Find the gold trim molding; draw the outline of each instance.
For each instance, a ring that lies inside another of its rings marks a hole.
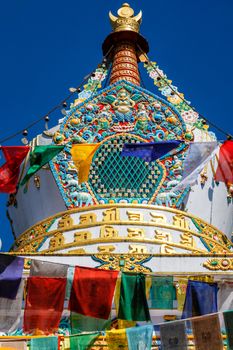
[[[194,255],[205,254],[205,250],[197,247],[193,244],[194,237],[201,238],[209,248],[212,254],[221,253],[226,254],[231,253],[231,243],[227,237],[221,231],[197,217],[182,211],[172,208],[161,206],[122,203],[120,204],[112,204],[96,205],[68,210],[57,214],[39,222],[20,235],[15,242],[12,250],[21,252],[21,253],[38,251],[45,240],[50,237],[49,249],[44,250],[45,253],[61,251],[63,249],[78,247],[102,243],[124,242],[128,242],[152,244],[164,246],[163,254],[176,255],[173,247],[192,251]],[[162,229],[180,232],[180,242],[172,242],[169,238],[170,233],[159,230]],[[74,241],[66,244],[64,233],[72,231],[70,230],[83,230],[75,233]],[[156,234],[154,238],[144,237],[144,227],[150,227],[155,229]],[[92,238],[91,233],[86,230],[95,227],[100,227],[100,237],[96,238]],[[127,226],[128,236],[123,236],[119,235],[116,226]],[[134,209],[146,209],[149,213],[150,220],[144,221],[144,212],[131,210]],[[128,220],[120,220],[120,208],[125,209]],[[166,217],[163,213],[173,213],[172,224],[166,222]],[[80,213],[79,224],[75,224],[71,214]],[[102,213],[103,219],[98,221],[96,213],[99,209],[105,209]],[[187,219],[191,220],[195,227],[197,227],[197,232],[189,228],[190,224]],[[57,228],[49,231],[50,227],[59,218]],[[75,253],[80,254],[82,249],[77,249]]]

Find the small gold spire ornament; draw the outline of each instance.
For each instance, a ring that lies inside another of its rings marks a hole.
[[[130,6],[128,3],[123,3],[122,7],[117,11],[118,15],[118,17],[114,16],[111,11],[109,13],[110,21],[114,32],[125,31],[133,31],[138,33],[142,19],[142,11],[139,12],[138,15],[134,16],[134,11]]]

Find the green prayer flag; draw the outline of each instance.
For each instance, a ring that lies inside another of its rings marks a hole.
[[[71,334],[76,334],[82,332],[87,332],[100,331],[108,329],[110,329],[111,323],[111,319],[108,319],[110,320],[96,318],[82,315],[77,313],[71,312],[70,318],[71,324]]]
[[[157,309],[173,309],[173,301],[175,296],[174,294],[173,277],[171,276],[165,277],[161,277],[153,276],[152,279],[152,284],[150,292],[150,299],[151,307]]]
[[[223,312],[223,315],[226,329],[227,339],[227,349],[229,350],[233,350],[233,311],[231,310],[232,311],[227,311]]]
[[[32,350],[46,350],[48,349],[53,350],[57,350],[58,348],[58,338],[55,336],[49,336],[47,337],[37,338],[33,338],[31,339],[30,348]]]
[[[20,184],[21,186],[25,184],[31,177],[33,175],[47,163],[55,157],[59,152],[63,150],[65,146],[51,145],[45,145],[41,146],[35,146],[34,150],[30,153],[30,166],[25,176],[21,182]]]
[[[145,276],[141,273],[135,274],[126,273],[122,272],[121,282],[119,308],[118,317],[119,319],[135,321],[150,321],[150,316],[146,296],[145,280]]]
[[[100,333],[92,333],[90,334],[82,334],[75,336],[71,336],[70,339],[70,350],[86,350],[90,348],[94,343],[97,338],[98,338],[99,334]]]

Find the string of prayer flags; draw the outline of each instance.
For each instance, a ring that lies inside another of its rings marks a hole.
[[[189,280],[186,293],[186,297],[183,311],[182,315],[182,319],[191,317],[195,316],[199,316],[203,315],[217,312],[217,283],[209,283],[197,281]]]
[[[122,151],[121,156],[126,156],[137,157],[142,159],[145,161],[149,162],[154,161],[162,157],[171,151],[179,146],[183,141],[177,140],[167,140],[169,141],[164,141],[145,143],[134,143],[124,144],[124,146]]]
[[[146,296],[145,279],[145,275],[140,273],[136,274],[132,274],[124,272],[122,272],[121,281],[121,285],[120,296],[118,317],[119,319],[135,321],[150,321],[150,315],[147,302]]]
[[[2,298],[15,299],[22,277],[23,270],[24,264],[24,259],[19,257],[15,257],[7,255],[1,254],[0,257],[0,298]]]
[[[108,329],[110,329],[111,323],[111,318],[107,319],[109,320],[86,316],[72,312],[71,313],[70,318],[71,330],[71,334],[76,334],[81,332],[85,332],[102,331]]]
[[[209,349],[214,350],[222,350],[223,346],[219,321],[218,314],[215,314],[203,317],[199,317],[192,319],[192,326],[194,338],[195,345],[195,349],[198,350],[205,350]]]
[[[24,340],[9,340],[1,340],[0,343],[0,349],[3,350],[27,350],[27,342]]]
[[[163,277],[152,276],[152,284],[150,292],[150,303],[152,308],[159,309],[173,309],[174,291],[173,280],[173,276]]]
[[[88,316],[104,319],[108,319],[111,311],[114,292],[117,279],[119,271],[102,270],[93,268],[83,267],[75,267],[75,271],[69,304],[69,310]]]
[[[25,308],[24,317],[24,333],[31,332],[29,333],[36,332],[39,330],[45,333],[45,334],[53,332],[57,330],[59,325],[63,309],[66,287],[66,278],[34,277],[29,277],[27,285],[28,289]]]
[[[200,172],[202,171],[205,166],[211,159],[215,154],[217,150],[218,144],[217,142],[194,142],[190,143],[188,151],[184,163],[184,168],[182,176],[180,183],[173,188],[173,192],[175,191],[182,190],[194,184],[196,181]]]
[[[215,175],[215,181],[220,182],[220,181],[226,183],[227,185],[232,184],[233,184],[233,141],[231,140],[226,140],[220,148],[219,155],[218,166]]]
[[[94,343],[98,337],[99,336],[99,332],[94,332],[96,333],[82,334],[70,337],[70,350],[85,350],[90,349],[90,348]]]
[[[30,344],[30,350],[57,350],[58,348],[58,337],[54,336],[48,336],[50,337],[33,338],[31,339]]]
[[[126,329],[127,338],[128,342],[128,349],[131,350],[143,349],[144,350],[151,350],[152,343],[153,329],[153,325],[144,325],[144,326],[129,328]]]
[[[177,303],[177,307],[178,311],[183,311],[186,296],[186,292],[188,281],[187,277],[186,279],[180,279],[176,285],[176,291]]]
[[[14,193],[16,192],[18,180],[20,172],[20,166],[29,151],[30,147],[28,146],[2,146],[1,149],[4,155],[6,162],[0,168],[0,192],[5,193]]]
[[[106,331],[106,340],[108,348],[108,349],[115,350],[120,350],[118,349],[124,350],[128,350],[128,343],[127,339],[126,330],[124,329],[112,329],[114,330]]]
[[[16,331],[18,326],[20,322],[21,313],[23,297],[24,286],[24,282],[25,281],[21,280],[17,293],[14,299],[0,297],[0,332],[6,333],[10,333]]]
[[[220,284],[220,286],[218,286],[218,292],[217,296],[218,300],[218,311],[222,311],[233,310],[233,281],[231,282],[225,282]]]
[[[223,312],[223,314],[225,325],[227,337],[227,349],[229,350],[233,350],[233,311],[231,310],[232,311],[227,311]]]
[[[90,144],[86,143],[88,144],[76,144],[72,145],[71,152],[72,158],[75,165],[78,170],[78,179],[79,183],[87,182],[88,180],[89,173],[91,164],[92,163],[92,159],[96,151],[100,145],[99,143],[94,144]]]
[[[31,261],[30,272],[30,276],[45,277],[59,277],[66,278],[67,276],[68,265],[59,264],[51,262],[47,262],[33,259]]]
[[[182,350],[186,350],[188,345],[185,325],[185,321],[181,321],[177,322],[168,322],[162,325],[160,325],[160,336],[162,348],[164,350],[178,350],[176,349]]]
[[[51,160],[60,152],[64,149],[65,146],[51,145],[43,145],[39,146],[36,146],[30,154],[30,166],[26,174],[20,184],[22,186],[27,183],[30,178],[39,170],[46,164]]]

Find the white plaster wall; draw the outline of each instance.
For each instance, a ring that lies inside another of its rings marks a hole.
[[[21,187],[17,195],[17,208],[11,206],[8,208],[10,216],[13,220],[13,226],[16,236],[20,235],[22,233],[31,226],[44,219],[59,212],[66,210],[65,204],[61,196],[58,188],[56,183],[50,170],[43,169],[36,173],[40,176],[40,189],[35,188],[33,177],[31,179],[29,183],[29,187],[27,193],[23,193],[23,188]]]

